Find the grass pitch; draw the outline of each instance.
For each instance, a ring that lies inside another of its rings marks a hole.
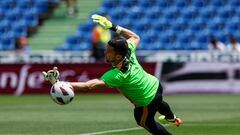
[[[89,133],[119,129],[125,129],[137,127],[133,115],[133,106],[121,95],[115,94],[117,95],[77,95],[72,103],[63,106],[55,104],[48,95],[30,95],[17,97],[4,95],[0,96],[0,134],[3,135],[79,135],[85,133]],[[177,128],[172,126],[165,127],[174,135],[239,135],[240,131],[240,95],[166,95],[165,99],[171,106],[174,112],[183,119],[184,123],[181,127]],[[148,133],[143,129],[113,133],[109,133],[109,135],[147,135]]]

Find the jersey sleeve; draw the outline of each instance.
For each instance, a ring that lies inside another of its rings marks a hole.
[[[136,49],[136,47],[132,41],[128,41],[128,46],[131,51],[131,53],[134,53]]]
[[[106,84],[107,86],[111,88],[115,88],[121,86],[122,82],[123,82],[122,78],[120,74],[121,74],[120,72],[114,69],[113,69],[111,70],[110,70],[102,75],[101,80],[103,80]]]

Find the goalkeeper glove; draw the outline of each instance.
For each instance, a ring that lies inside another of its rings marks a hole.
[[[95,14],[94,15],[93,14],[91,18],[93,19],[93,22],[100,24],[103,28],[107,29],[111,29],[113,26],[112,22],[110,21],[105,17]]]
[[[59,81],[59,78],[60,74],[58,70],[57,71],[57,67],[53,67],[53,70],[49,70],[48,72],[43,71],[42,73],[45,79],[45,80],[49,81],[53,84],[54,84]]]

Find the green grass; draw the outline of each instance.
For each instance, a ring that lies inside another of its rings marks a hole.
[[[87,133],[109,130],[137,127],[133,117],[132,106],[123,96],[116,94],[118,95],[77,95],[73,101],[73,102],[68,105],[62,106],[55,104],[48,95],[32,95],[16,97],[4,95],[0,96],[0,134],[15,135],[15,134],[20,135],[63,135]],[[164,98],[171,106],[174,112],[183,119],[184,123],[181,127],[177,128],[172,126],[165,127],[174,135],[239,135],[240,129],[240,125],[239,121],[240,117],[240,100],[239,95],[169,95]],[[148,134],[145,130],[141,129],[139,130],[116,133],[111,133],[111,135],[144,135]]]

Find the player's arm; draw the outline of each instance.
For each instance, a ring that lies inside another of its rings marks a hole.
[[[131,41],[135,44],[136,48],[137,47],[140,41],[140,38],[137,34],[130,30],[122,27],[120,26],[116,26],[118,27],[120,27],[116,29],[121,29],[119,33],[120,35],[124,36],[127,40],[128,42]]]
[[[137,47],[140,41],[140,37],[135,33],[130,30],[117,25],[112,24],[112,22],[111,22],[106,18],[102,16],[94,14],[95,15],[92,15],[93,22],[95,22],[99,24],[106,29],[109,29],[121,35],[127,39],[128,41],[132,41],[135,45]]]
[[[91,80],[90,80],[86,82],[69,82],[72,86],[74,89],[75,90],[85,91],[94,90],[98,90],[102,89],[107,88],[107,86],[103,80],[97,79],[93,79]],[[52,68],[54,69],[47,71],[49,72],[42,72],[45,79],[46,80],[52,83],[53,84],[54,84],[59,81],[60,75],[59,70],[58,72],[57,67]]]
[[[75,90],[80,91],[84,91],[97,90],[101,90],[107,88],[107,86],[104,81],[103,81],[99,79],[93,79],[86,82],[70,82],[70,83],[74,89]]]

